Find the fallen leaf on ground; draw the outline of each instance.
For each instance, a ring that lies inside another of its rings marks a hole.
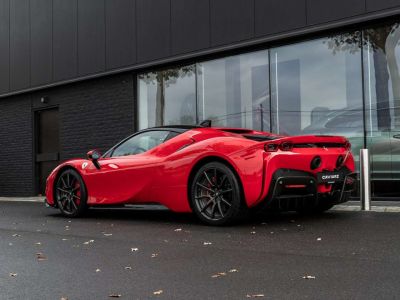
[[[69,239],[63,238],[62,241],[67,241]]]
[[[131,270],[133,268],[129,266],[127,266],[126,265],[125,270]]]
[[[203,242],[203,245],[212,245],[212,242]]]
[[[123,296],[120,294],[110,294],[109,297],[112,298],[119,298]]]
[[[96,269],[95,272],[101,272],[101,270],[100,269]]]
[[[9,276],[11,277],[15,277],[19,274],[15,273],[9,273]]]
[[[257,298],[264,297],[264,294],[251,294],[253,295],[247,294],[246,297],[249,298]]]
[[[318,236],[317,241],[321,241],[322,239],[323,238],[319,237]]]
[[[236,269],[232,269],[227,272],[231,273],[238,272],[238,270]]]
[[[226,273],[224,272],[220,272],[211,276],[213,278],[217,278],[222,276],[226,276]]]
[[[131,248],[131,252],[135,252],[139,250],[138,248]]]
[[[178,232],[182,231],[182,229],[180,228],[178,228],[173,231]]]
[[[47,260],[46,256],[42,253],[36,253],[36,257],[38,261],[40,261]]]
[[[152,293],[155,295],[161,295],[163,292],[163,290],[159,290]]]
[[[153,258],[157,257],[159,255],[156,253],[154,253],[150,256]]]
[[[102,235],[107,236],[112,236],[112,233],[105,233]]]
[[[256,234],[256,232],[254,231],[249,232],[252,234]]]
[[[35,245],[41,245],[41,242],[36,242]]]
[[[20,237],[22,236],[18,234],[14,234],[11,236],[16,237]]]
[[[301,278],[305,279],[316,279],[316,277],[311,275],[306,275]]]

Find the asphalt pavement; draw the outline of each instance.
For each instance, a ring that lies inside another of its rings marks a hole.
[[[220,228],[201,225],[191,214],[175,214],[166,210],[128,209],[100,209],[92,210],[83,218],[70,220],[61,216],[58,211],[33,202],[6,202],[0,202],[0,299],[109,299],[113,296],[122,299],[393,299],[400,298],[400,214],[386,212],[330,211],[320,216],[301,216],[294,213],[272,214],[260,214],[233,226]]]

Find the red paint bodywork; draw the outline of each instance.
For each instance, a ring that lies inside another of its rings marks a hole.
[[[352,172],[354,171],[354,161],[349,149],[345,147],[294,148],[289,151],[284,151],[279,149],[275,152],[266,152],[264,146],[269,143],[280,144],[286,141],[296,144],[313,143],[322,143],[349,144],[345,137],[329,136],[300,136],[286,137],[280,136],[274,140],[261,142],[245,138],[241,133],[257,135],[271,135],[270,133],[248,130],[221,128],[193,128],[144,153],[128,156],[98,159],[101,169],[96,168],[91,160],[83,159],[72,159],[61,164],[48,176],[46,190],[47,203],[54,206],[54,184],[60,171],[66,168],[73,168],[80,173],[87,187],[88,197],[87,201],[89,205],[112,205],[142,203],[159,203],[176,212],[191,212],[188,197],[188,186],[192,170],[204,159],[216,158],[224,161],[232,166],[240,179],[248,207],[252,207],[266,199],[274,172],[281,168],[304,171],[315,175],[323,170],[330,171],[335,169],[338,156],[342,155],[347,157],[343,165]],[[310,162],[318,154],[323,161],[320,167],[314,170],[310,170]],[[318,187],[318,193],[330,192],[330,187],[321,183]]]

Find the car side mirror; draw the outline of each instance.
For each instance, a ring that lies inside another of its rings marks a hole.
[[[92,161],[96,168],[99,169],[100,169],[100,164],[99,166],[98,159],[102,158],[101,157],[101,153],[97,150],[92,150],[87,153],[87,159]]]

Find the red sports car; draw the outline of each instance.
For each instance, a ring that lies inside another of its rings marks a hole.
[[[235,128],[212,128],[208,123],[204,126],[168,126],[152,128],[140,131],[123,140],[102,155],[96,150],[88,152],[87,159],[75,159],[67,161],[58,166],[48,177],[46,189],[46,201],[48,205],[59,208],[64,215],[70,217],[80,216],[88,207],[98,206],[155,203],[161,204],[176,212],[193,212],[204,222],[214,225],[228,224],[249,209],[274,208],[307,212],[320,212],[328,209],[338,203],[345,202],[355,185],[353,156],[350,151],[350,144],[346,138],[335,136],[280,136],[265,132]]]

